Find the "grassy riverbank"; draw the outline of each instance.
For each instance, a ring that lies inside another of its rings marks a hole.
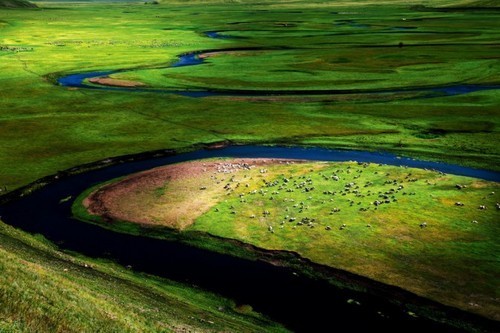
[[[84,2],[35,2],[39,8],[0,8],[0,189],[5,193],[60,170],[114,156],[168,148],[186,148],[195,143],[221,141],[307,144],[339,148],[381,150],[484,168],[499,170],[498,132],[500,95],[497,89],[449,97],[391,100],[359,96],[331,98],[261,98],[249,99],[214,97],[199,99],[167,94],[115,92],[66,88],[55,85],[57,78],[67,73],[136,68],[142,70],[127,74],[127,78],[142,80],[151,86],[184,88],[209,87],[272,88],[291,84],[294,88],[315,87],[372,88],[379,83],[385,87],[452,83],[497,84],[499,26],[498,11],[483,9],[494,1],[404,1],[320,1],[316,2],[284,1],[261,2],[191,1],[168,1],[159,5],[100,1]],[[268,330],[271,324],[260,319],[230,319],[212,309],[219,300],[167,282],[129,272],[111,264],[61,253],[44,241],[0,224],[0,331],[147,331],[152,328],[210,330],[214,321],[220,330],[247,331]],[[167,71],[151,71],[174,62],[179,54],[191,51],[244,47],[278,48],[284,46],[292,50],[235,55],[223,54],[206,59],[208,65]],[[213,39],[205,37],[203,31],[216,31],[243,38]],[[0,2],[15,7],[24,2],[12,0]],[[192,321],[191,316],[208,321]],[[88,262],[93,270],[81,266]]]
[[[199,332],[232,331],[252,332],[265,331],[282,332],[287,331],[250,310],[240,314],[236,304],[220,297],[170,281],[132,272],[110,262],[61,253],[41,237],[29,235],[0,223],[0,230],[0,332],[7,332],[159,332],[172,332],[195,331]]]
[[[263,249],[292,251],[316,263],[338,268],[388,284],[397,286],[436,301],[497,319],[498,301],[491,297],[496,292],[498,233],[496,203],[500,201],[497,183],[409,168],[351,163],[304,163],[250,159],[246,160],[206,160],[184,163],[137,174],[106,185],[90,195],[88,191],[75,202],[74,213],[80,218],[93,221],[118,231],[178,239],[206,248],[235,252],[231,247],[211,246],[205,236],[196,241],[196,232],[202,232],[224,239],[234,239]],[[99,218],[90,215],[82,208],[82,202]],[[181,234],[171,233],[164,227],[183,230]],[[131,221],[141,225],[135,227],[129,223],[119,221]]]
[[[280,2],[273,6],[248,3],[220,4],[216,2],[201,8],[182,3],[160,6],[111,3],[68,4],[59,3],[40,3],[41,9],[8,9],[0,12],[1,104],[0,186],[12,189],[41,177],[72,166],[112,156],[156,149],[186,147],[193,143],[218,141],[224,139],[243,142],[275,142],[390,151],[492,169],[498,168],[498,89],[449,97],[387,101],[388,98],[355,96],[330,100],[299,98],[246,99],[215,97],[200,99],[165,94],[114,92],[63,88],[53,85],[55,78],[66,73],[128,68],[164,66],[175,61],[177,55],[188,51],[242,47],[291,47],[285,51],[247,53],[241,56],[223,55],[207,58],[208,65],[175,69],[130,73],[131,78],[142,77],[153,86],[157,84],[179,88],[194,87],[287,87],[289,82],[296,89],[332,87],[350,88],[387,87],[457,83],[492,84],[498,67],[496,44],[499,29],[495,11],[448,12],[412,9],[411,4],[375,6],[353,2],[332,5],[328,2],[316,3],[313,10],[307,4]],[[209,39],[202,32],[215,30],[245,39]],[[316,83],[299,86],[302,80]],[[398,48],[399,42],[413,46]]]

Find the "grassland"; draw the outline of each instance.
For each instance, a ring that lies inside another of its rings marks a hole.
[[[235,303],[211,294],[169,281],[133,272],[110,262],[62,253],[42,237],[29,235],[2,223],[0,227],[0,290],[0,332],[175,332],[194,331],[198,332],[233,331],[255,332],[264,330],[281,332],[285,330],[253,312],[240,313]]]
[[[0,8],[34,8],[37,6],[32,3],[28,1],[22,0],[0,0]]]
[[[182,148],[198,142],[210,142],[225,139],[242,142],[287,142],[359,149],[384,150],[494,169],[498,169],[497,90],[483,91],[459,96],[378,102],[354,96],[346,100],[330,101],[314,100],[306,104],[296,99],[268,100],[241,100],[233,98],[214,98],[198,99],[173,95],[65,89],[54,85],[55,78],[65,73],[113,69],[163,67],[175,61],[177,55],[188,51],[256,46],[268,48],[286,46],[297,49],[296,56],[290,50],[240,56],[224,55],[207,59],[208,65],[171,70],[166,79],[163,71],[131,72],[154,85],[222,87],[236,84],[235,72],[244,74],[242,86],[250,88],[260,81],[263,87],[272,87],[308,78],[320,86],[332,86],[325,79],[331,73],[335,74],[334,80],[339,86],[359,88],[374,86],[365,78],[372,77],[387,87],[436,83],[496,83],[497,61],[498,20],[495,11],[448,12],[411,10],[409,5],[367,6],[365,2],[331,4],[327,2],[310,5],[281,2],[273,6],[245,3],[228,6],[215,2],[200,8],[182,3],[165,6],[98,3],[72,5],[63,3],[47,4],[41,9],[11,9],[0,12],[1,46],[1,142],[0,185],[12,189],[41,177],[72,166],[116,155],[165,148]],[[205,37],[202,32],[215,30],[245,38],[217,40]],[[397,48],[399,41],[417,46]],[[395,27],[408,27],[416,29],[391,30]],[[282,64],[293,59],[295,66]],[[361,28],[352,25],[365,24],[370,27]],[[438,66],[448,69],[440,74]]]
[[[395,285],[440,302],[497,319],[499,303],[494,296],[498,289],[498,210],[496,206],[500,199],[497,183],[417,169],[354,163],[312,163],[260,160],[202,160],[147,171],[101,187],[84,201],[90,212],[105,220],[128,221],[150,226],[180,229],[185,232],[200,231],[228,239],[236,239],[265,249],[292,251],[317,263],[339,268],[389,284]],[[88,216],[77,206],[74,212],[88,221]],[[86,194],[75,204],[81,205]]]
[[[335,73],[335,86],[362,88],[376,87],[376,79],[384,87],[455,83],[497,84],[499,26],[498,11],[480,9],[495,6],[495,1],[404,1],[382,1],[275,1],[271,2],[165,1],[161,6],[114,2],[36,2],[40,8],[0,8],[0,190],[7,192],[47,175],[77,165],[113,156],[167,148],[185,149],[194,143],[221,141],[307,144],[343,148],[393,151],[397,153],[499,170],[498,132],[500,93],[496,90],[481,91],[458,96],[417,99],[380,100],[358,96],[335,100],[284,98],[279,99],[197,98],[151,93],[136,93],[64,88],[56,85],[56,78],[65,74],[97,70],[137,69],[126,74],[127,78],[141,80],[153,87],[210,88],[224,87],[267,88],[290,85],[297,89],[305,79],[319,89],[333,86],[326,78]],[[74,331],[103,329],[112,322],[108,330],[143,330],[174,317],[169,314],[155,314],[154,309],[171,295],[180,293],[183,287],[167,292],[166,283],[125,271],[104,262],[92,263],[104,276],[70,264],[88,260],[62,254],[41,240],[1,225],[0,287],[2,300],[0,330],[7,331]],[[180,53],[212,49],[261,47],[272,51],[221,55],[207,59],[207,65],[170,71],[160,69],[174,62]],[[75,294],[108,308],[108,314],[99,313],[98,305],[88,307],[79,300],[59,295],[54,280],[64,287],[64,295]],[[132,287],[152,290],[154,284],[161,299],[135,292],[133,302],[124,292]],[[203,31],[217,31],[240,38],[215,40],[205,37]],[[42,296],[54,304],[54,308],[31,305]],[[123,313],[119,304],[138,304],[131,313]],[[0,1],[1,4],[17,7],[21,1]],[[119,284],[115,289],[106,283],[108,277]],[[33,294],[44,285],[48,293]],[[276,50],[284,45],[297,51]],[[180,316],[179,325],[190,318]],[[68,273],[59,269],[70,265]]]

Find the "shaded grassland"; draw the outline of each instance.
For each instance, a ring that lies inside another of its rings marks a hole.
[[[239,309],[233,302],[205,292],[166,280],[132,272],[110,262],[61,253],[56,248],[41,237],[32,236],[2,224],[0,226],[0,332],[175,332],[194,331],[198,332],[243,331],[249,332],[266,331],[281,332],[285,330],[257,314],[250,311],[239,313]]]
[[[499,211],[496,206],[500,200],[497,183],[409,168],[352,163],[321,163],[278,161],[264,163],[260,160],[204,160],[161,168],[131,176],[103,187],[88,197],[98,203],[89,210],[101,217],[96,219],[81,209],[82,201],[89,193],[82,194],[73,210],[77,216],[123,231],[127,230],[126,223],[110,223],[105,221],[131,221],[145,226],[181,228],[188,238],[191,231],[199,231],[227,239],[234,239],[266,249],[292,251],[314,262],[345,270],[409,290],[417,294],[498,320],[498,222]],[[190,207],[192,200],[205,203],[196,209]],[[169,238],[168,231],[163,234],[159,231],[155,236]],[[183,170],[187,175],[179,176],[179,170]]]
[[[22,0],[0,0],[0,8],[34,8],[37,6],[32,3],[28,1]]]

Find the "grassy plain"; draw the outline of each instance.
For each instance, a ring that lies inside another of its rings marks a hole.
[[[94,205],[86,203],[92,213],[110,219],[135,222],[144,225],[180,229],[185,232],[200,231],[220,237],[239,240],[265,249],[292,251],[315,262],[366,276],[391,285],[395,285],[440,302],[498,319],[499,302],[494,295],[498,292],[498,278],[499,211],[496,205],[500,200],[499,184],[418,169],[351,163],[307,163],[261,160],[226,160],[220,159],[190,162],[147,171],[104,186],[89,196]],[[75,212],[84,219],[88,217],[75,206]],[[83,196],[75,205],[81,205]]]
[[[186,148],[194,143],[221,141],[309,144],[341,148],[381,150],[498,170],[500,163],[498,145],[498,109],[500,95],[497,89],[450,97],[381,101],[357,96],[335,100],[284,98],[280,99],[192,98],[174,95],[70,89],[55,85],[56,78],[67,73],[134,68],[145,70],[126,74],[154,86],[197,87],[271,87],[289,85],[299,89],[301,80],[311,81],[303,87],[332,87],[327,77],[334,72],[335,86],[362,88],[385,86],[458,83],[497,84],[499,26],[498,11],[487,9],[463,10],[463,6],[485,7],[494,5],[494,1],[386,1],[274,1],[270,2],[166,1],[160,5],[113,2],[36,2],[40,8],[0,8],[0,189],[9,191],[49,174],[77,165],[113,156],[166,148]],[[180,315],[179,323],[189,319],[178,313],[158,314],[154,309],[171,295],[186,292],[183,287],[166,292],[166,283],[127,272],[107,263],[92,263],[103,275],[73,265],[81,259],[59,252],[37,238],[1,225],[0,287],[1,292],[0,331],[75,331],[105,329],[144,331]],[[150,71],[174,62],[178,54],[191,51],[244,47],[278,48],[283,46],[297,49],[295,55],[289,50],[247,54],[243,56],[223,55],[207,59],[208,65],[182,69]],[[218,31],[243,38],[215,40],[205,37],[203,31]],[[32,305],[41,297],[54,306]],[[149,292],[125,293],[135,288],[145,288]],[[195,310],[181,302],[173,307]],[[116,289],[107,284],[108,278],[117,282]],[[129,311],[124,314],[121,304],[127,304]],[[100,314],[96,304],[108,310]],[[458,246],[448,243],[451,252]],[[221,325],[231,330],[230,322]],[[83,304],[82,299],[96,301]],[[294,66],[283,64],[293,60]]]
[[[321,2],[313,4],[278,2],[273,5],[248,2],[231,4],[212,2],[201,7],[180,2],[160,6],[98,2],[85,4],[40,3],[41,9],[9,9],[0,11],[1,82],[0,185],[11,189],[62,169],[110,156],[156,149],[186,147],[193,143],[227,139],[241,142],[296,143],[360,149],[385,150],[498,170],[498,89],[450,97],[385,101],[355,96],[334,101],[313,100],[305,103],[295,98],[281,99],[192,98],[166,94],[114,92],[63,88],[54,85],[55,79],[66,73],[99,70],[163,67],[175,61],[177,55],[188,51],[242,47],[291,47],[291,50],[250,54],[243,56],[223,55],[207,59],[208,64],[196,67],[129,73],[134,77],[139,76],[154,86],[253,87],[300,86],[300,81],[307,78],[302,89],[334,86],[358,88],[380,86],[390,87],[452,83],[496,83],[499,25],[496,11],[448,11],[411,9],[412,3],[371,6],[365,2]],[[236,39],[209,39],[202,32],[214,30],[246,38]],[[399,41],[413,46],[398,48]]]

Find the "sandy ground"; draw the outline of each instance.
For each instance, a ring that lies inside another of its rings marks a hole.
[[[193,161],[161,167],[131,175],[118,182],[104,186],[91,194],[83,202],[89,213],[100,216],[108,220],[124,220],[147,225],[160,225],[183,229],[192,224],[196,218],[208,210],[220,200],[225,194],[224,186],[230,177],[244,171],[276,164],[301,162],[296,160],[276,159],[216,159],[210,160]]]
[[[123,87],[141,87],[145,86],[145,84],[140,82],[135,81],[123,80],[115,79],[107,77],[99,77],[95,78],[90,78],[89,81],[91,83],[108,86]]]

